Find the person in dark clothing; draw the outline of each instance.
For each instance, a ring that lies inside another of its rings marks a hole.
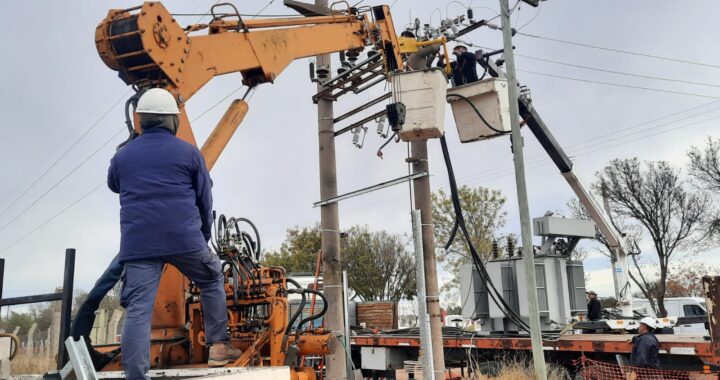
[[[597,293],[594,291],[589,291],[586,293],[588,299],[587,308],[588,312],[587,313],[587,319],[590,321],[596,321],[601,319],[601,309],[602,311],[601,303],[597,299]]]
[[[452,73],[453,87],[475,82],[479,80],[477,72],[477,63],[475,55],[472,53],[468,52],[466,47],[462,45],[457,45],[453,50],[453,55],[456,55],[456,60],[450,63]],[[442,54],[437,64],[438,67],[445,67],[445,58]]]
[[[78,340],[83,337],[95,369],[99,371],[114,358],[114,354],[102,353],[92,348],[90,336],[96,317],[96,311],[98,310],[103,299],[112,288],[117,284],[121,277],[123,270],[123,265],[119,263],[119,255],[116,255],[113,259],[108,267],[96,282],[84,301],[77,310],[73,319],[70,333],[74,340]]]
[[[155,88],[147,91],[140,97],[136,110],[139,116],[142,134],[130,142],[113,156],[108,173],[108,188],[119,195],[121,207],[120,211],[121,239],[118,260],[124,267],[121,303],[126,309],[126,318],[123,327],[121,344],[122,362],[127,379],[149,379],[146,374],[150,367],[150,340],[151,320],[155,297],[165,264],[171,264],[195,283],[200,289],[207,346],[210,346],[208,365],[221,366],[241,356],[241,351],[230,346],[227,330],[227,314],[223,275],[219,258],[210,251],[207,244],[211,236],[212,214],[212,183],[203,156],[196,147],[175,137],[179,123],[179,111],[174,96],[164,89]]]
[[[638,328],[638,335],[632,338],[633,348],[631,354],[631,365],[636,367],[645,368],[658,369],[660,368],[659,357],[659,343],[653,332],[657,325],[655,319],[651,317],[646,317],[642,319]]]

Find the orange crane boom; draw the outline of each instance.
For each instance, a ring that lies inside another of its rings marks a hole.
[[[181,27],[161,3],[147,2],[135,8],[110,10],[106,18],[97,26],[95,40],[98,53],[106,65],[119,72],[119,77],[138,92],[153,87],[165,88],[175,96],[181,111],[178,137],[197,146],[184,106],[187,101],[215,76],[239,72],[243,78],[243,84],[251,88],[263,83],[272,83],[293,60],[333,52],[357,52],[369,46],[381,54],[385,72],[395,71],[403,64],[389,6],[377,6],[364,13],[350,8],[343,11],[327,10],[327,15],[292,18],[272,18],[260,20],[245,20],[231,3],[218,4],[212,7],[213,18],[209,23]],[[266,268],[256,266],[247,273],[253,279],[226,286],[231,324],[230,329],[235,345],[251,351],[234,365],[247,365],[257,359],[250,354],[269,358],[266,365],[281,365],[286,359],[289,344],[295,344],[300,355],[326,354],[335,348],[323,331],[286,338],[282,335],[288,324],[287,291],[283,268]],[[202,348],[204,337],[199,306],[190,300],[197,298],[196,291],[182,274],[170,265],[165,267],[153,310],[151,362],[161,367],[200,364],[205,360]],[[201,149],[210,170],[247,112],[249,107],[244,100],[236,99],[230,106]],[[248,332],[242,307],[270,308],[263,332]],[[293,378],[314,379],[314,372],[306,368],[295,368]],[[237,254],[232,241],[224,245],[230,258]],[[218,6],[230,7],[235,13],[214,14]],[[251,295],[250,299],[237,301],[238,292]],[[116,360],[106,368],[115,368],[120,364]],[[135,132],[141,133],[136,121]],[[204,30],[209,32],[204,35],[197,33]]]

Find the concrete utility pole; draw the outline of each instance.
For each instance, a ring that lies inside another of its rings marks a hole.
[[[412,222],[416,272],[416,284],[418,304],[418,323],[420,331],[420,347],[422,355],[421,360],[423,374],[423,378],[430,380],[434,379],[434,372],[432,342],[430,335],[429,316],[427,312],[427,307],[425,285],[425,274],[424,255],[422,241],[422,229],[421,214],[419,210],[412,210],[411,214]]]
[[[433,228],[432,205],[429,176],[423,176],[413,180],[415,207],[421,211],[422,239],[426,288],[427,310],[430,320],[430,333],[432,344],[432,354],[435,380],[441,380],[445,378],[444,347],[442,333],[441,308],[439,304],[437,272],[435,252],[435,245]],[[427,147],[427,140],[411,142],[412,158],[412,169],[413,173],[425,172],[429,171]]]
[[[511,136],[517,193],[521,227],[521,234],[523,250],[523,262],[528,285],[527,296],[533,358],[535,374],[536,379],[547,379],[546,366],[543,352],[535,271],[535,263],[533,250],[531,224],[528,203],[523,154],[523,141],[519,124],[518,90],[515,70],[509,7],[508,0],[499,0],[502,25],[503,44],[507,78],[512,135]]]
[[[328,301],[328,310],[324,318],[326,328],[332,332],[336,337],[344,336],[344,317],[342,287],[342,268],[340,258],[340,246],[338,204],[334,202],[320,207],[321,216],[320,220],[323,262],[323,291]],[[324,200],[337,196],[337,185],[335,144],[332,100],[320,98],[318,102],[319,171],[320,183],[320,199]],[[331,380],[345,380],[347,376],[347,357],[344,349],[340,348],[333,354],[326,356],[326,379]],[[316,56],[317,68],[325,66],[330,71],[331,55],[326,54]],[[328,7],[328,0],[315,0],[315,5]],[[345,341],[339,341],[335,347],[344,347]],[[318,91],[322,90],[322,86],[318,83]]]

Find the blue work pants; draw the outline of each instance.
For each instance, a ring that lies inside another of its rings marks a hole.
[[[155,259],[126,261],[123,287],[121,294],[121,303],[126,309],[126,317],[123,327],[121,342],[122,362],[127,380],[149,379],[146,374],[150,367],[150,342],[151,320],[154,302],[164,265],[171,264],[196,284],[200,290],[204,324],[207,344],[229,341],[227,330],[227,320],[226,297],[220,259],[209,251],[190,254],[173,255]]]

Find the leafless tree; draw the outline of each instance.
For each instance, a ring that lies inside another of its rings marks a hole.
[[[658,311],[661,316],[667,315],[664,303],[669,264],[678,253],[693,253],[698,251],[698,243],[703,237],[701,232],[702,226],[710,201],[706,194],[691,191],[681,179],[678,171],[664,161],[650,162],[642,165],[639,159],[614,159],[597,176],[597,181],[593,186],[594,191],[606,197],[611,214],[633,221],[642,227],[651,239],[658,259],[659,276],[657,288],[654,295],[657,302]],[[648,284],[641,268],[637,261],[637,255],[633,255],[633,261],[641,278],[632,278],[639,285],[643,283]],[[643,292],[647,296],[653,296],[647,286]]]
[[[720,139],[716,140],[708,136],[706,146],[702,149],[693,146],[688,152],[689,164],[689,171],[700,187],[710,192],[717,202],[720,197]],[[708,238],[714,238],[716,243],[720,243],[720,210],[714,207],[713,211],[709,212],[704,224],[705,233]]]
[[[638,295],[648,299],[653,310],[657,313],[658,308],[656,303],[654,294],[657,287],[657,281],[653,281],[648,279],[643,272],[639,259],[641,252],[638,243],[642,238],[642,228],[638,225],[629,224],[624,219],[619,217],[608,211],[609,220],[616,230],[621,232],[625,242],[625,250],[628,254],[634,268],[634,270],[629,270],[628,274],[630,278],[636,285],[639,291]],[[586,208],[581,204],[577,198],[573,198],[567,204],[573,218],[582,219],[592,219]],[[598,251],[607,257],[612,263],[616,262],[617,258],[614,251],[605,237],[598,230],[595,239],[603,248]]]

